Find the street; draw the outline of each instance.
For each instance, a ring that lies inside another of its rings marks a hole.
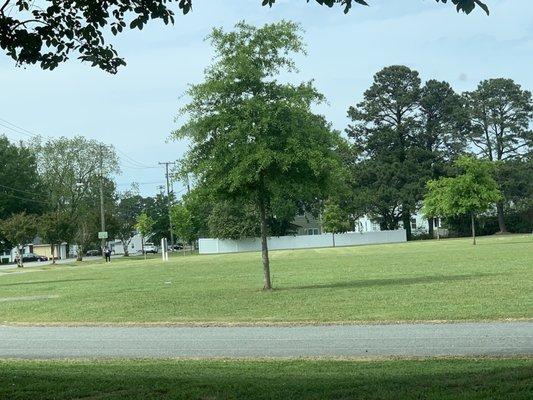
[[[275,327],[30,327],[0,326],[0,358],[24,358],[33,359],[82,357],[87,358],[109,358],[114,357],[137,358],[203,358],[220,357],[229,358],[252,357],[395,357],[462,356],[510,356],[533,355],[533,322],[514,322],[510,323],[476,323],[414,324]]]

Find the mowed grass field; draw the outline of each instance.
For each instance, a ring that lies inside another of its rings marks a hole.
[[[533,359],[495,359],[473,360],[462,359],[432,360],[347,361],[305,360],[283,361],[133,361],[122,360],[112,361],[0,361],[0,398],[13,400],[32,399],[146,399],[150,398],[165,399],[354,399],[530,399],[533,392]]]
[[[470,239],[456,239],[354,247],[271,252],[271,266],[275,291],[262,292],[262,267],[259,253],[174,257],[166,264],[155,258],[145,261],[141,258],[115,259],[110,265],[99,262],[0,271],[0,323],[154,323],[213,324],[374,322],[533,319],[533,235],[513,235],[480,238],[477,246],[472,245]]]

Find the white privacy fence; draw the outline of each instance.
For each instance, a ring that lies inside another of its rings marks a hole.
[[[370,244],[391,243],[406,242],[406,231],[402,229],[401,230],[370,232],[359,233],[355,232],[339,234],[335,234],[333,243],[333,235],[329,233],[318,235],[287,236],[273,237],[268,237],[268,248],[271,250],[294,249],[313,248],[340,246],[350,246]],[[199,254],[210,254],[240,252],[261,251],[261,242],[260,238],[251,238],[236,240],[231,240],[211,238],[199,239]]]

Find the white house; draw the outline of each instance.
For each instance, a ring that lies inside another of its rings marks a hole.
[[[416,235],[425,234],[429,233],[429,224],[427,219],[422,214],[418,213],[411,216],[411,229],[413,234]],[[372,232],[381,231],[380,225],[378,223],[374,222],[367,216],[362,217],[357,219],[354,226],[355,231],[364,232]],[[442,220],[439,218],[434,218],[433,223],[435,230],[435,235],[438,229],[439,236],[448,236],[448,231],[442,227]],[[399,222],[400,228],[403,228],[403,222]]]

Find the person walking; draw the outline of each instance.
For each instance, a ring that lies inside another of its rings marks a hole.
[[[105,262],[110,262],[111,260],[111,249],[108,247],[106,247],[104,251],[105,257]]]

